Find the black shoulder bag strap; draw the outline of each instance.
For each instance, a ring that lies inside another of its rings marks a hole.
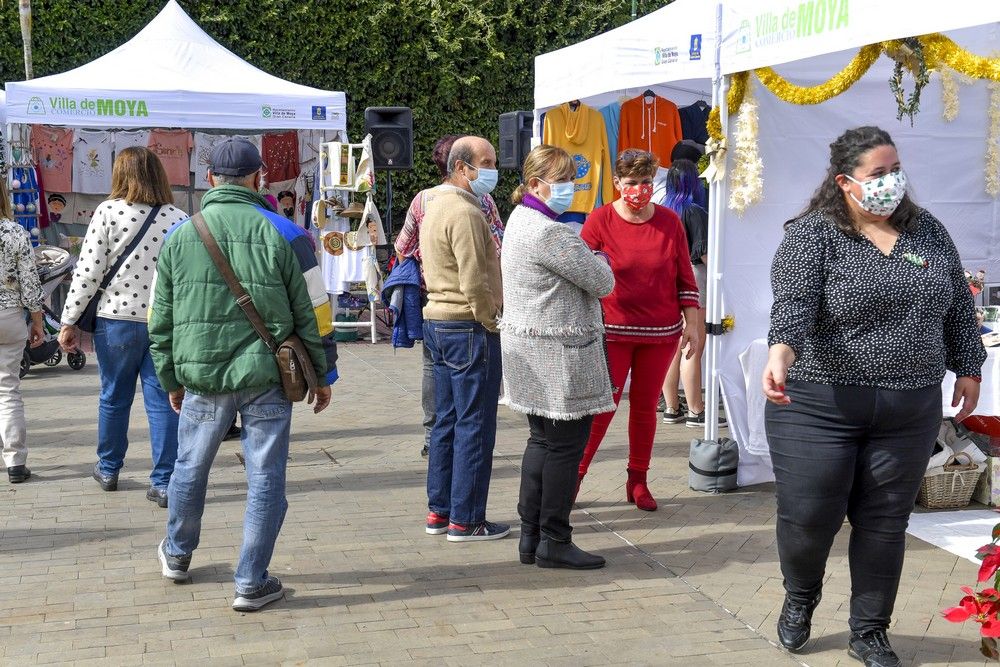
[[[162,207],[161,205],[155,205],[152,209],[135,236],[122,252],[116,260],[114,264],[110,267],[93,298],[97,300],[117,274],[124,263],[142,241],[147,231],[153,222]]]

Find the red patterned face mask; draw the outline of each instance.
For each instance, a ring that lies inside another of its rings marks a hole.
[[[624,186],[621,190],[623,200],[630,209],[637,211],[641,210],[649,204],[652,198],[653,190],[653,184],[649,183],[636,184],[638,185]]]

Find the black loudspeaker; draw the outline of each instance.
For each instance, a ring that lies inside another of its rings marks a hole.
[[[411,109],[406,107],[370,107],[365,109],[365,132],[372,135],[372,147],[374,167],[377,170],[407,170],[413,168],[413,126]]]
[[[499,115],[500,142],[499,167],[503,169],[511,169],[520,170],[527,155],[531,149],[531,143],[533,119],[533,113],[526,111],[515,111]]]

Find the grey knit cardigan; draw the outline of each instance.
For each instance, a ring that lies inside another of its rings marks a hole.
[[[560,420],[571,420],[614,410],[603,342],[604,330],[599,299],[612,291],[614,284],[612,270],[605,260],[595,255],[569,227],[525,206],[516,206],[505,228],[501,265],[505,309],[500,324],[503,373],[511,408],[518,412]]]

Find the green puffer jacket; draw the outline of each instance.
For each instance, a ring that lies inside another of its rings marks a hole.
[[[150,351],[163,389],[173,391],[183,387],[203,396],[281,385],[276,361],[236,303],[189,219],[176,225],[167,236],[158,260],[149,314]],[[303,230],[269,210],[265,199],[245,187],[227,185],[214,188],[202,198],[202,216],[277,342],[295,332],[308,348],[321,386],[333,380],[327,375],[329,351],[325,351],[316,318],[320,310],[330,313],[325,294],[312,299],[304,273],[319,270]]]

